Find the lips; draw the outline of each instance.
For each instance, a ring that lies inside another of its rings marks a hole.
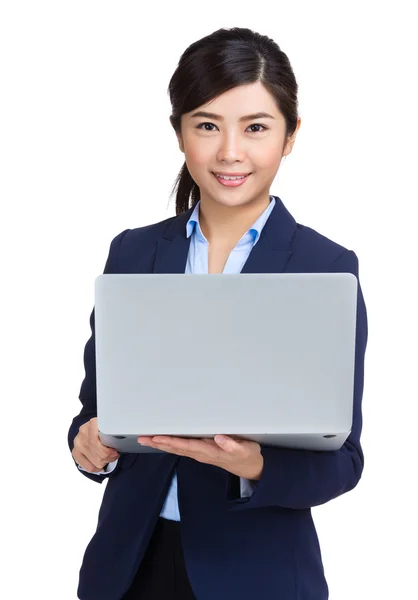
[[[246,176],[252,173],[232,173],[216,172],[212,172],[216,175],[224,176],[229,177],[235,177]]]
[[[216,173],[213,173],[218,183],[226,187],[238,187],[244,184],[247,180],[251,174],[251,173],[241,177],[240,179],[230,180],[223,179],[215,174]],[[236,177],[240,177],[237,174]]]

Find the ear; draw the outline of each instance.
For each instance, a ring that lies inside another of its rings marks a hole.
[[[299,116],[297,120],[297,123],[296,128],[294,132],[291,136],[289,136],[286,142],[283,152],[283,157],[286,156],[291,153],[294,144],[296,139],[296,136],[300,127],[301,123],[301,117]]]
[[[183,141],[180,135],[176,133],[179,145],[179,149],[184,153],[184,146]]]
[[[181,151],[182,152],[184,153],[184,147],[182,139],[180,134],[176,132],[176,136],[178,140],[179,148]],[[171,126],[172,124],[171,119],[171,115],[169,118],[169,119]]]

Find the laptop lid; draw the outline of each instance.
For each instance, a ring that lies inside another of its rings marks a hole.
[[[231,274],[102,274],[95,280],[95,328],[98,426],[102,442],[123,452],[162,452],[136,443],[139,435],[171,435],[189,437],[212,437],[220,433],[253,440],[267,445],[322,450],[339,449],[349,434],[352,423],[357,295],[357,279],[352,273],[240,273]]]

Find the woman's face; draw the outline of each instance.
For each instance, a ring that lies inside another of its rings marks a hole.
[[[197,109],[182,115],[181,122],[181,135],[177,135],[180,149],[185,155],[185,160],[190,174],[199,187],[202,203],[217,203],[227,206],[235,206],[253,203],[267,206],[269,201],[270,187],[276,175],[283,157],[291,152],[300,123],[299,117],[295,133],[285,142],[285,121],[272,96],[260,82],[236,87]],[[239,174],[249,174],[241,185],[234,187],[223,186],[214,173]],[[266,113],[271,116],[246,117],[261,112]],[[198,116],[202,112],[211,114]]]

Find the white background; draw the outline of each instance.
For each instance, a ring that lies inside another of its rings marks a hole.
[[[416,28],[412,16],[413,2],[219,2],[201,3],[181,1],[172,4],[86,0],[25,2],[12,0],[0,4],[0,120],[2,417],[1,544],[3,551],[0,597],[7,599],[75,600],[82,555],[96,527],[98,511],[105,485],[97,485],[77,472],[67,445],[67,429],[81,407],[78,396],[83,375],[83,348],[90,335],[89,316],[93,306],[94,278],[102,273],[111,241],[120,231],[149,224],[175,215],[175,200],[169,193],[184,159],[169,121],[168,82],[186,46],[221,27],[245,26],[272,37],[288,55],[298,80],[301,125],[292,154],[282,164],[270,192],[279,196],[296,220],[356,252],[360,263],[360,278],[370,321],[363,400],[365,469],[359,485],[350,493],[313,510],[332,600],[411,599],[416,592],[417,534],[416,453],[417,356],[416,231],[413,219],[417,203]]]

